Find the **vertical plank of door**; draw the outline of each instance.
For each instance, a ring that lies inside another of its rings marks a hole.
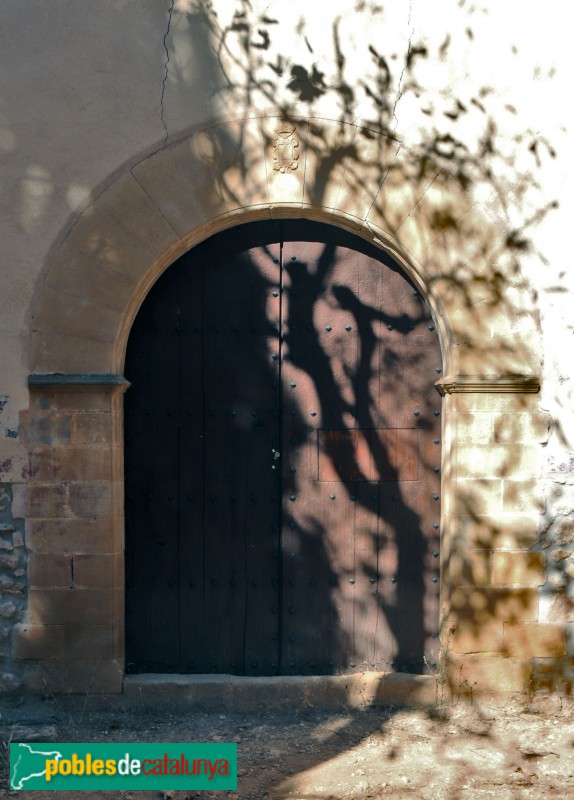
[[[177,467],[179,387],[177,381],[179,334],[177,323],[179,264],[170,281],[159,281],[152,289],[135,323],[126,358],[126,375],[132,384],[126,395],[125,431],[129,470],[126,475],[126,604],[127,666],[141,672],[158,670],[171,672],[179,670],[178,599],[178,531]]]
[[[276,675],[279,669],[280,623],[279,603],[280,589],[279,583],[280,563],[279,556],[281,485],[280,394],[280,320],[281,304],[280,225],[269,222],[262,246],[249,249],[249,259],[262,287],[262,294],[250,323],[261,328],[256,337],[259,342],[261,366],[251,373],[249,393],[252,404],[259,404],[262,428],[253,428],[252,440],[242,465],[249,488],[257,498],[246,513],[246,577],[244,653],[245,675]],[[250,369],[253,369],[255,352],[251,351],[248,355]],[[248,307],[253,311],[253,303],[247,302]]]
[[[204,314],[208,322],[204,338],[205,474],[204,548],[205,555],[204,638],[208,671],[250,674],[271,674],[277,669],[272,636],[277,636],[278,615],[272,611],[278,590],[276,583],[278,535],[278,481],[273,466],[272,449],[278,447],[278,359],[271,358],[278,346],[278,334],[269,316],[271,306],[279,304],[279,265],[274,263],[268,246],[247,249],[244,233],[240,229],[221,241],[206,269],[204,280]]]
[[[379,536],[379,483],[357,482],[353,490],[354,501],[355,565],[354,570],[356,581],[356,601],[354,619],[354,630],[356,671],[380,670],[382,666],[376,657],[377,641],[381,640],[387,644],[389,639],[384,630],[386,622],[379,606],[379,551],[380,547]]]
[[[180,318],[179,385],[180,396],[179,421],[179,523],[178,529],[179,547],[178,565],[179,571],[179,633],[181,645],[181,671],[185,673],[204,672],[207,668],[207,661],[203,653],[203,634],[204,612],[203,602],[205,573],[203,537],[204,485],[204,407],[202,390],[203,370],[203,342],[205,322],[203,308],[203,280],[205,265],[209,261],[210,249],[207,243],[193,250],[182,259],[179,266],[181,274],[178,300],[182,310]]]
[[[283,509],[281,546],[282,570],[281,615],[282,621],[281,674],[307,674],[328,664],[334,626],[334,615],[328,604],[329,586],[332,579],[325,550],[326,539],[317,510],[317,431],[321,425],[321,405],[314,374],[315,365],[323,366],[313,315],[317,295],[322,289],[324,276],[313,273],[324,247],[320,244],[295,242],[289,239],[288,227],[286,223],[282,257],[282,328],[283,340],[282,363],[282,447]]]

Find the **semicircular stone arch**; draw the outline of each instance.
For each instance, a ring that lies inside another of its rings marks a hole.
[[[46,266],[34,298],[31,325],[31,442],[35,442],[33,425],[56,428],[66,414],[71,418],[74,439],[62,443],[57,518],[69,533],[72,552],[99,559],[100,577],[77,590],[103,591],[101,607],[85,630],[110,630],[101,651],[101,681],[93,680],[92,663],[84,663],[85,643],[80,639],[65,651],[66,664],[77,664],[70,688],[118,691],[123,679],[123,503],[121,378],[128,336],[139,307],[159,275],[187,250],[215,233],[235,225],[266,218],[308,218],[343,227],[388,251],[426,297],[440,335],[444,371],[437,388],[446,396],[443,435],[443,609],[462,642],[448,645],[472,678],[482,623],[464,621],[476,606],[468,591],[493,584],[493,559],[498,547],[525,548],[535,507],[525,499],[536,473],[533,453],[515,423],[519,416],[523,431],[536,428],[536,409],[530,398],[537,391],[540,360],[536,319],[507,241],[505,222],[475,200],[472,184],[451,169],[404,147],[395,139],[365,127],[325,119],[265,117],[218,123],[194,132],[147,157],[115,179],[77,219]],[[65,626],[64,613],[43,585],[30,590],[30,618]],[[497,448],[501,442],[514,441],[522,452],[509,462]],[[42,471],[31,479],[31,497],[50,483]],[[36,653],[37,669],[63,669],[62,664]],[[512,539],[512,516],[519,512],[525,521],[518,538]],[[32,527],[46,513],[31,500],[29,510]],[[492,620],[503,625],[495,601],[488,600]],[[496,410],[484,399],[493,393],[504,395]],[[509,672],[508,684],[514,690],[523,676]],[[500,424],[517,431],[511,439],[495,427]],[[57,543],[45,546],[43,554],[59,552]],[[84,622],[79,601],[76,625]],[[478,456],[469,445],[484,447]],[[34,649],[27,639],[26,653]]]
[[[520,293],[511,251],[505,247],[507,232],[503,219],[493,219],[473,197],[472,188],[438,164],[399,146],[399,141],[359,126],[320,119],[292,119],[286,127],[279,118],[268,117],[223,123],[198,131],[142,160],[101,192],[77,220],[51,260],[36,294],[32,316],[31,372],[121,372],[127,335],[143,298],[158,275],[182,253],[213,233],[239,223],[269,217],[308,217],[345,227],[391,252],[423,289],[440,324],[447,374],[535,374],[538,362],[534,322],[526,293]],[[290,129],[298,160],[277,170],[277,130]]]

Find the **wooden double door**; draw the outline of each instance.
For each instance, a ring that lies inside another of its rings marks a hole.
[[[132,384],[125,397],[126,522],[126,633],[127,671],[138,672],[225,673],[251,675],[343,673],[368,669],[420,672],[436,658],[438,623],[441,399],[434,386],[442,367],[439,343],[429,311],[413,284],[388,256],[359,239],[330,226],[298,220],[248,224],[216,236],[191,250],[161,276],[142,305],[129,339],[125,375]]]

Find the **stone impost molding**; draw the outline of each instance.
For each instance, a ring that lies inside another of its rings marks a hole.
[[[451,376],[446,376],[434,383],[441,395],[460,393],[516,393],[535,394],[540,391],[540,382],[539,377],[513,374],[505,375],[469,375],[459,374]]]
[[[75,374],[49,373],[47,374],[32,374],[28,376],[28,386],[31,391],[43,391],[53,389],[60,391],[68,390],[73,391],[114,391],[118,390],[123,392],[131,385],[123,376],[115,374],[101,374],[93,373]]]

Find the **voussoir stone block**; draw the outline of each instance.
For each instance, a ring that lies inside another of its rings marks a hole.
[[[308,206],[330,209],[335,208],[348,164],[351,169],[357,155],[357,147],[355,141],[358,129],[352,124],[335,122],[320,118],[311,118],[306,133],[306,154],[303,203]]]
[[[107,215],[147,252],[155,258],[160,256],[174,247],[179,247],[179,237],[169,223],[154,205],[147,194],[131,172],[123,174],[117,179],[98,196],[95,202],[102,213]]]

